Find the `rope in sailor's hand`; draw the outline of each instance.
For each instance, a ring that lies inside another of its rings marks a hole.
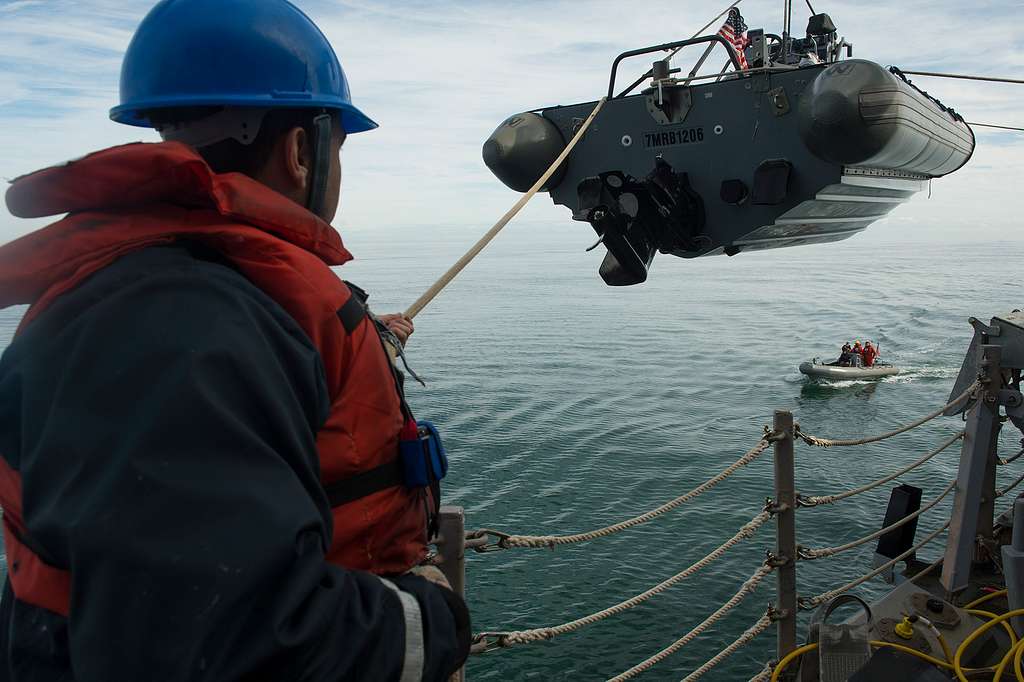
[[[546,183],[566,159],[580,140],[608,99],[602,97],[566,147],[534,184],[497,222],[486,234],[482,237],[423,294],[403,313],[406,318],[412,319],[465,268]]]

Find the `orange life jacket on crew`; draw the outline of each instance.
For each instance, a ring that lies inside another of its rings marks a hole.
[[[71,212],[66,218],[0,248],[0,307],[32,303],[18,330],[24,328],[62,294],[128,252],[184,239],[197,241],[213,249],[290,314],[310,338],[322,357],[331,405],[329,416],[316,436],[322,481],[329,494],[341,485],[340,504],[333,509],[333,536],[327,560],[343,566],[383,574],[404,573],[426,556],[428,506],[433,507],[437,488],[407,488],[393,480],[401,434],[411,421],[394,370],[372,319],[366,315],[360,298],[329,269],[352,259],[333,227],[285,197],[241,174],[215,174],[193,150],[179,143],[138,143],[100,151],[67,165],[45,169],[16,180],[7,193],[8,208],[19,217],[36,217]],[[67,615],[70,595],[70,573],[44,563],[30,548],[22,516],[21,476],[0,457],[0,501],[10,577],[15,594],[20,600]],[[351,500],[347,482],[368,479],[377,491]]]

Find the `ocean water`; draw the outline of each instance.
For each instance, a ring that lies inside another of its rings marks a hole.
[[[777,408],[792,410],[805,431],[829,437],[853,437],[888,430],[944,404],[972,334],[967,316],[987,317],[1024,305],[1022,285],[1014,267],[1024,254],[1024,244],[874,243],[883,225],[842,244],[687,261],[659,255],[647,284],[627,289],[608,289],[595,274],[602,254],[582,252],[592,238],[587,227],[567,221],[553,224],[514,223],[417,319],[408,357],[428,386],[408,385],[416,414],[439,424],[452,460],[444,502],[465,507],[468,528],[486,527],[528,534],[570,533],[597,528],[654,508],[716,474],[755,443]],[[520,549],[467,557],[468,597],[476,630],[523,629],[571,621],[645,590],[704,556],[758,512],[773,489],[770,451],[707,494],[648,524],[605,539],[552,551]],[[734,593],[775,543],[770,524],[707,569],[636,609],[553,640],[474,657],[467,668],[470,680],[603,680],[631,667],[686,633]],[[441,228],[358,230],[345,236],[357,258],[340,272],[370,292],[376,312],[401,311],[484,231],[479,225]],[[959,418],[942,418],[898,438],[860,448],[796,448],[798,491],[825,495],[859,485],[910,462],[962,426]],[[798,540],[810,548],[839,544],[879,528],[888,494],[887,486],[833,506],[799,511]],[[796,371],[804,359],[835,356],[842,342],[856,338],[879,341],[883,358],[908,370],[904,375],[878,382],[811,383]],[[642,676],[652,680],[677,680],[721,649],[761,615],[775,594],[771,579],[701,638]],[[869,571],[873,544],[838,557],[798,564],[798,581],[803,595],[814,595]],[[708,677],[714,680],[746,680],[773,654],[775,638],[770,630]],[[897,481],[923,486],[927,501],[956,474],[958,445]],[[951,498],[921,518],[919,539],[947,519]],[[0,347],[6,346],[23,308],[0,312]],[[875,580],[857,591],[871,599],[886,588]],[[1003,452],[1013,451],[1020,435],[1004,430]],[[1000,486],[1014,479],[1022,464],[1000,471]],[[921,551],[926,561],[940,555],[938,542]]]

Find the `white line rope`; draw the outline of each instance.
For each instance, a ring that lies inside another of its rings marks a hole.
[[[1003,496],[1012,490],[1020,484],[1024,479],[1024,474],[1021,474],[1014,482],[996,492],[995,497],[998,498]]]
[[[741,648],[770,628],[773,622],[770,615],[766,613],[745,631],[732,643],[707,662],[684,678],[681,682],[693,682],[701,677]]]
[[[814,608],[847,591],[886,571],[900,561],[913,554],[922,547],[930,542],[947,529],[951,521],[946,521],[943,525],[928,535],[923,540],[906,551],[870,572],[838,588],[833,589],[811,598],[798,598],[798,607],[805,610]]]
[[[512,535],[488,529],[481,529],[470,534],[469,538],[491,535],[499,538],[498,545],[502,548],[524,547],[529,548],[552,548],[558,545],[565,545],[583,542],[607,536],[649,521],[674,509],[694,499],[723,481],[741,468],[757,459],[770,445],[770,438],[766,435],[755,446],[732,464],[715,476],[682,495],[646,513],[618,523],[588,532],[568,535]]]
[[[607,101],[607,97],[602,97],[572,139],[550,166],[533,185],[497,222],[486,234],[482,237],[423,294],[405,310],[404,316],[412,319],[463,270],[526,204],[544,185],[570,154]]]
[[[999,466],[1000,465],[1007,465],[1015,461],[1021,457],[1024,453],[1024,448],[1014,455],[1008,458],[998,458],[997,462]]]
[[[826,447],[853,446],[876,442],[886,439],[913,429],[941,415],[948,409],[957,405],[966,399],[981,385],[976,381],[959,396],[947,404],[933,412],[919,419],[892,431],[875,436],[851,440],[840,440],[823,438],[804,433],[797,426],[796,435],[809,445],[820,447]]]
[[[891,474],[857,488],[839,493],[822,496],[798,496],[798,505],[802,507],[812,507],[827,504],[831,504],[843,499],[863,493],[882,485],[888,483],[923,464],[949,447],[954,443],[965,436],[962,430],[945,441],[937,448],[927,453],[907,466],[902,468]]]
[[[771,675],[775,666],[772,662],[767,662],[761,671],[751,678],[748,682],[770,682]]]
[[[905,517],[894,523],[866,536],[842,545],[820,549],[798,547],[798,557],[803,560],[810,560],[828,557],[852,549],[865,543],[878,538],[918,517],[932,508],[947,496],[955,487],[956,481],[952,480],[939,496],[917,511]]]
[[[742,540],[750,537],[771,518],[771,513],[764,511],[753,518],[728,540],[701,559],[682,571],[638,595],[595,613],[560,625],[520,631],[480,633],[473,638],[477,642],[489,639],[496,640],[496,645],[502,647],[551,639],[556,636],[569,633],[623,612],[638,605],[663,592],[696,573],[717,559]]]
[[[609,680],[608,682],[621,682],[632,678],[657,664],[686,645],[718,621],[726,614],[737,606],[747,595],[755,590],[763,579],[774,570],[771,566],[761,565],[731,598],[720,608],[678,640],[653,656]]]

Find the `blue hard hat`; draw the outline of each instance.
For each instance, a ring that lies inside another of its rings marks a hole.
[[[120,104],[109,111],[115,122],[144,127],[154,127],[140,112],[157,109],[202,106],[228,106],[274,108],[323,108],[339,111],[346,134],[377,128],[377,124],[352,105],[348,83],[337,56],[325,36],[307,16],[287,0],[162,0],[152,9],[137,28],[123,60],[120,84]]]

